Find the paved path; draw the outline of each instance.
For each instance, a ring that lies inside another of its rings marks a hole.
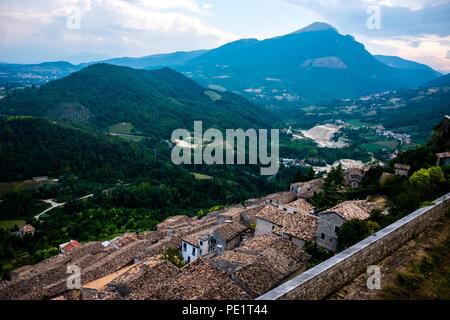
[[[35,216],[33,217],[37,220],[39,220],[41,216],[42,215],[56,208],[63,207],[66,203],[67,202],[61,203],[57,203],[59,202],[54,201],[54,199],[49,199],[45,200],[41,200],[46,203],[50,204],[50,207],[41,212]],[[77,201],[89,198],[93,196],[93,194],[89,194],[89,195],[84,196],[76,199]]]

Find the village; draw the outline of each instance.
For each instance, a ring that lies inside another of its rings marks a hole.
[[[336,252],[339,228],[346,222],[355,219],[366,220],[375,209],[389,213],[384,197],[371,197],[367,199],[346,201],[325,210],[318,210],[308,202],[324,185],[324,178],[318,178],[305,182],[292,183],[288,191],[271,194],[259,199],[249,199],[242,203],[209,213],[201,218],[182,215],[173,216],[158,224],[156,230],[140,233],[127,233],[108,241],[81,243],[75,239],[59,245],[60,254],[34,265],[23,266],[13,271],[10,280],[0,284],[0,299],[102,299],[254,299],[290,278],[306,270],[311,257],[305,250],[306,243],[314,243],[332,253]],[[343,173],[346,188],[354,188],[359,186],[370,167],[348,169]],[[69,265],[79,268],[80,287],[68,288]],[[180,268],[163,257],[170,250],[179,252],[182,259]],[[18,231],[18,236],[36,232],[34,227],[28,223]],[[395,175],[407,175],[409,168],[404,165],[396,165]]]
[[[127,233],[109,240],[81,243],[75,239],[59,245],[59,254],[34,265],[23,266],[13,271],[10,279],[0,284],[0,299],[111,300],[129,299],[133,300],[152,299],[159,300],[182,299],[255,299],[277,286],[310,268],[311,255],[304,246],[313,244],[332,254],[338,250],[338,231],[348,221],[369,219],[376,211],[384,215],[389,214],[389,203],[385,197],[373,194],[365,199],[343,201],[330,208],[320,210],[314,207],[310,200],[324,187],[326,176],[303,182],[292,183],[288,190],[253,199],[208,213],[202,217],[181,215],[172,216],[157,225],[156,230],[137,233]],[[366,175],[376,164],[359,167],[350,167],[343,170],[343,188],[350,190],[360,187]],[[396,163],[393,168],[380,175],[379,184],[394,177],[408,177],[412,166]],[[450,152],[436,153],[437,166],[450,165]],[[37,229],[28,223],[16,232],[17,237],[33,235]],[[70,279],[77,279],[74,286]],[[73,274],[73,270],[78,270],[78,274]],[[42,180],[48,177],[36,177]]]

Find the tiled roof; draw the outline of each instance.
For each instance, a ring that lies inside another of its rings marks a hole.
[[[293,184],[294,186],[298,186],[301,188],[301,192],[299,192],[298,196],[304,198],[309,198],[313,197],[315,193],[319,191],[322,187],[324,183],[323,179],[316,179],[306,182],[302,182]]]
[[[230,240],[234,238],[246,230],[247,228],[246,226],[239,222],[232,222],[230,223],[225,223],[222,225],[220,225],[214,232],[215,237],[216,235],[222,238],[226,241]]]
[[[283,225],[279,227],[275,227],[274,232],[278,234],[286,234],[302,240],[309,241],[314,240],[316,236],[318,225],[318,217],[305,213],[292,214],[286,213]]]
[[[229,273],[238,284],[254,298],[276,286],[281,281],[296,271],[303,270],[311,257],[297,246],[286,239],[283,239],[272,234],[266,234],[253,237],[241,246],[231,251],[225,251],[222,255],[212,258],[211,263],[216,267]]]
[[[295,210],[300,213],[309,213],[313,211],[314,211],[314,207],[305,200],[303,199],[299,199],[285,205],[287,207],[293,208]]]
[[[355,219],[364,220],[369,218],[372,210],[376,208],[376,204],[369,202],[365,200],[354,200],[352,201],[347,201],[343,202],[336,206],[323,212],[324,213],[329,213],[333,212],[338,214],[346,220],[350,220]]]
[[[395,169],[408,170],[410,170],[411,166],[410,168],[410,165],[403,164],[397,163],[395,165]]]
[[[126,233],[112,240],[111,244],[114,246],[118,248],[124,247],[129,244],[138,240],[138,238],[136,234],[134,233]]]
[[[157,227],[158,230],[163,230],[165,229],[178,227],[189,224],[191,219],[188,216],[184,215],[175,215],[177,216],[173,216],[158,224]]]
[[[69,242],[59,245],[59,247],[66,251],[70,251],[75,248],[81,246],[81,244],[76,240],[70,240]]]
[[[27,224],[21,228],[21,232],[24,233],[31,233],[36,231],[36,230],[32,225],[28,224]]]
[[[160,256],[154,256],[145,260],[130,267],[127,267],[126,271],[120,274],[107,284],[108,287],[99,292],[98,299],[105,300],[115,300],[119,299],[140,300],[151,298],[156,290],[161,287],[164,283],[173,279],[180,273],[180,270],[171,263],[165,260],[162,260]]]
[[[441,153],[437,153],[436,155],[438,159],[449,158],[450,158],[450,152],[443,152]]]
[[[277,234],[285,233],[300,239],[308,241],[314,239],[315,237],[318,224],[318,219],[317,217],[307,213],[289,213],[270,205],[268,205],[261,210],[256,217],[266,220],[275,224],[278,226],[274,230]]]
[[[219,225],[213,225],[213,226],[195,233],[185,236],[182,240],[194,246],[198,247],[199,243],[199,241],[213,235],[214,230],[215,230],[221,226]]]
[[[277,193],[271,194],[263,198],[264,201],[270,200],[275,203],[283,205],[291,202],[296,199],[296,194],[292,192],[281,192]]]
[[[178,277],[162,286],[154,295],[156,299],[165,300],[235,300],[250,299],[250,296],[238,285],[231,279],[230,275],[223,271],[216,268],[208,261],[199,258],[185,267]]]

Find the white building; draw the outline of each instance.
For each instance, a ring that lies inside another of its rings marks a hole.
[[[185,263],[189,263],[196,260],[198,257],[210,255],[214,255],[216,251],[216,242],[213,236],[213,232],[218,226],[213,227],[194,234],[189,235],[183,238],[182,245],[182,253],[183,259]]]

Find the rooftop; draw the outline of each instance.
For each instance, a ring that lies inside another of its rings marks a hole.
[[[29,224],[24,225],[21,229],[20,229],[22,233],[31,233],[36,231],[35,227]]]
[[[355,219],[364,220],[369,218],[372,210],[378,207],[376,203],[369,202],[365,200],[354,200],[350,201],[346,201],[341,203],[334,207],[324,211],[322,214],[333,212],[339,215],[346,220],[350,220]]]
[[[438,159],[449,158],[450,158],[450,152],[443,152],[441,153],[437,153],[436,155]]]
[[[273,230],[278,234],[284,233],[306,241],[313,240],[315,237],[318,224],[318,219],[317,217],[305,212],[293,213],[289,213],[282,210],[271,205],[267,205],[257,214],[257,218],[263,219],[273,223],[278,226]]]
[[[70,240],[70,241],[59,245],[59,248],[63,249],[65,251],[70,251],[77,247],[81,246],[81,244],[76,240]]]
[[[231,279],[230,275],[223,271],[216,268],[209,262],[201,258],[199,258],[182,269],[182,272],[177,277],[163,285],[155,294],[155,299],[166,300],[240,300],[244,299],[248,300],[251,296]]]
[[[307,213],[299,213],[297,214],[287,214],[283,222],[283,226],[279,227],[275,227],[274,233],[279,234],[286,234],[294,237],[300,239],[307,241],[311,241],[315,239],[317,231],[318,225],[318,217],[312,215]]]
[[[309,213],[313,211],[314,211],[314,206],[313,206],[305,200],[303,199],[299,199],[285,205],[286,206],[292,208],[298,212],[301,213]]]
[[[314,179],[307,182],[302,182],[294,183],[293,186],[297,186],[301,188],[301,190],[298,195],[300,197],[305,198],[309,198],[313,197],[315,193],[319,191],[322,187],[324,183],[324,179]]]
[[[284,205],[291,202],[296,199],[296,194],[292,192],[281,192],[277,193],[271,194],[263,198],[262,199],[266,201],[271,201],[278,204]]]
[[[303,270],[310,258],[310,256],[297,246],[287,240],[270,234],[256,236],[246,242],[242,246],[230,251],[225,251],[222,255],[211,259],[211,263],[218,268],[229,273],[236,282],[254,297],[259,295],[274,287],[287,277],[298,270]]]
[[[397,163],[395,165],[395,169],[410,170],[411,166],[410,168],[410,165],[403,164]]]
[[[158,230],[162,230],[167,229],[189,224],[191,218],[185,215],[175,215],[177,216],[173,216],[158,224],[157,227]]]
[[[213,226],[195,233],[185,236],[182,240],[196,247],[198,247],[199,243],[200,240],[205,239],[213,235],[213,232],[220,227],[222,226],[220,225],[213,225]]]
[[[214,231],[214,235],[218,235],[226,241],[230,240],[234,238],[246,230],[247,228],[246,226],[239,222],[230,222],[232,223],[225,222],[227,223],[221,225]]]

